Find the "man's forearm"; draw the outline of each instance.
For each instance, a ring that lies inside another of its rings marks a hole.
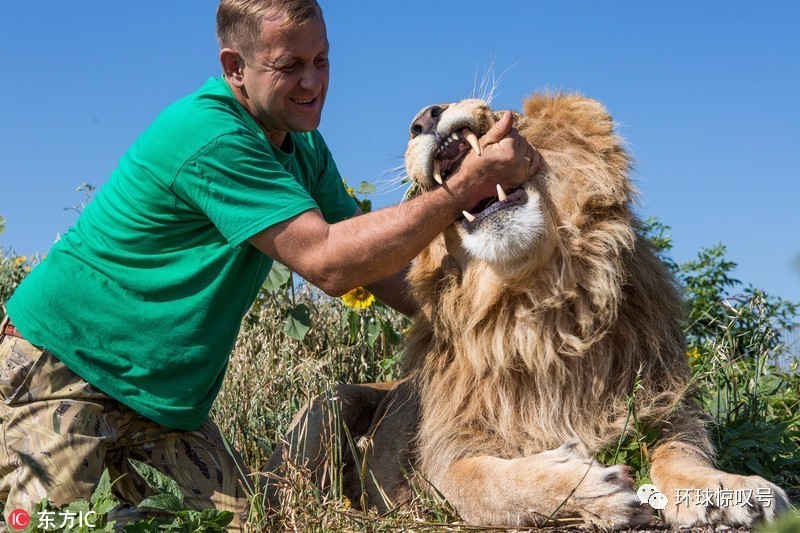
[[[413,316],[417,310],[417,305],[409,291],[406,276],[409,268],[403,268],[401,271],[383,280],[367,285],[366,288],[382,301],[394,309],[408,316]]]
[[[446,186],[434,189],[401,205],[389,207],[330,225],[325,245],[321,252],[321,259],[327,266],[326,278],[329,282],[329,287],[334,293],[347,291],[358,285],[369,285],[390,277],[416,257],[425,247],[460,215],[460,210]]]

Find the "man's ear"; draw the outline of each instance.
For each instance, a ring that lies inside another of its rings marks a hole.
[[[223,48],[220,52],[219,57],[223,72],[227,80],[234,86],[241,88],[243,84],[243,77],[244,61],[239,52],[230,48]]]

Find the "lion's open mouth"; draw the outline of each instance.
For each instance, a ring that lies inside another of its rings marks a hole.
[[[461,220],[461,223],[468,233],[471,233],[485,220],[501,210],[512,207],[521,205],[526,203],[528,198],[527,194],[524,189],[520,187],[514,188],[507,192],[503,191],[498,184],[498,197],[494,198],[487,198],[478,203],[469,213],[464,212],[464,216]]]
[[[462,128],[445,137],[441,137],[437,132],[437,138],[439,142],[439,147],[434,155],[433,164],[433,170],[432,174],[435,181],[440,184],[455,172],[470,149],[475,150],[479,156],[481,152],[478,140],[477,135],[468,128]]]

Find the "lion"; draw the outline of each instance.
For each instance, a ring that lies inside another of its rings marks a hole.
[[[639,222],[632,208],[637,193],[629,177],[631,160],[608,112],[599,102],[577,94],[551,93],[527,97],[522,114],[514,113],[514,126],[541,152],[539,173],[522,185],[482,201],[446,230],[415,259],[409,273],[410,286],[421,308],[408,337],[403,380],[389,384],[341,385],[313,402],[295,418],[284,445],[276,449],[265,470],[279,474],[286,459],[309,469],[320,484],[330,483],[324,442],[343,426],[355,446],[345,446],[342,484],[350,499],[384,511],[409,499],[413,480],[424,480],[431,493],[444,498],[469,525],[540,526],[549,518],[576,517],[601,528],[617,528],[648,523],[654,510],[637,495],[629,466],[604,466],[595,456],[633,430],[630,402],[641,426],[659,431],[657,443],[648,449],[653,487],[639,494],[663,493],[662,518],[670,526],[716,525],[747,526],[791,508],[785,491],[761,477],[733,475],[717,469],[701,411],[686,399],[690,376],[682,325],[682,302],[678,285],[647,240],[636,231]],[[406,155],[407,173],[418,191],[444,185],[469,150],[480,150],[478,140],[500,117],[484,100],[468,99],[424,108],[414,119]],[[697,496],[732,491],[747,497],[737,505]],[[273,483],[271,502],[279,497]]]

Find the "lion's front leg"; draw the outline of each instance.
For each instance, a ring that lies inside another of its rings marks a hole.
[[[759,476],[744,476],[725,473],[715,468],[710,458],[697,447],[683,442],[673,441],[660,445],[653,453],[651,478],[657,489],[667,497],[667,507],[662,511],[666,522],[672,526],[720,525],[735,526],[750,526],[759,521],[769,521],[791,507],[785,491]]]
[[[286,459],[293,464],[310,472],[312,482],[326,490],[331,482],[331,467],[341,471],[344,476],[344,490],[348,494],[357,490],[357,481],[352,479],[355,451],[350,449],[348,436],[357,441],[369,428],[376,411],[383,400],[399,382],[359,385],[353,384],[339,384],[330,392],[312,399],[307,406],[300,410],[292,422],[283,443],[278,444],[262,471],[267,503],[272,510],[280,506],[280,490],[285,484],[280,482],[287,473]],[[343,464],[331,464],[332,458],[329,452],[339,450],[339,455]]]
[[[526,457],[509,460],[487,456],[465,458],[454,462],[434,484],[467,522],[476,525],[530,526],[543,524],[548,518],[580,517],[587,522],[603,527],[620,527],[647,523],[652,515],[650,508],[641,504],[633,487],[628,468],[623,466],[606,467],[594,460],[585,458],[578,453],[574,444],[568,444],[554,450]]]

